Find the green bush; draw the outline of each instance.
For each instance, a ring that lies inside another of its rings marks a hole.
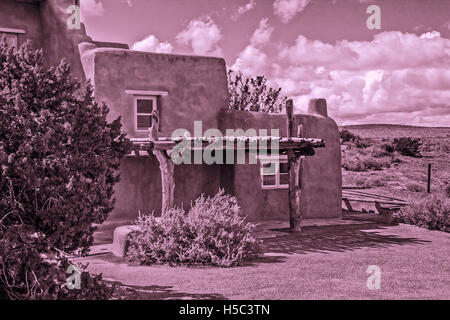
[[[355,182],[357,186],[367,188],[377,187],[381,187],[385,186],[385,179],[384,179],[381,177],[375,177],[369,176],[371,177],[358,177]]]
[[[58,251],[86,253],[93,240],[94,224],[103,222],[113,207],[113,186],[119,180],[118,172],[121,158],[129,152],[129,144],[121,130],[120,118],[111,122],[107,121],[108,109],[106,105],[98,105],[92,95],[93,89],[91,85],[71,77],[69,64],[62,62],[58,67],[46,68],[41,51],[32,51],[29,43],[25,44],[16,52],[3,41],[0,45],[0,241],[0,258],[2,262],[0,276],[0,292],[9,298],[30,299],[62,297],[61,285],[51,286],[63,270],[54,265],[50,268],[41,255],[51,255]],[[30,243],[23,242],[31,236],[35,239]],[[47,294],[52,290],[58,290],[53,294]],[[17,258],[11,260],[10,254]],[[10,285],[13,278],[15,285]],[[82,294],[76,290],[72,293]]]
[[[445,193],[448,198],[450,198],[450,184],[447,184],[446,188],[445,186]]]
[[[272,88],[267,85],[267,79],[263,76],[259,76],[251,78],[246,77],[240,72],[234,72],[233,70],[229,70],[227,74],[229,97],[229,109],[249,111],[273,113],[278,113],[284,110],[287,99],[287,97],[281,95],[281,88],[276,89]]]
[[[101,275],[92,276],[85,270],[86,266],[80,265],[75,265],[80,272],[80,289],[69,289],[66,284],[69,275],[66,271],[71,263],[66,258],[49,253],[44,245],[43,235],[36,232],[34,228],[27,226],[21,225],[19,226],[11,226],[4,232],[0,232],[1,239],[0,246],[0,293],[0,300],[8,299],[13,300],[90,300],[105,300],[111,298],[116,287],[103,281]]]
[[[381,147],[386,153],[390,154],[394,153],[395,149],[395,147],[392,143],[386,142],[381,145]]]
[[[419,138],[415,139],[416,138],[404,137],[402,138],[395,138],[393,142],[394,147],[395,151],[399,152],[401,155],[415,157],[419,157],[420,155],[420,150],[421,142]]]
[[[395,215],[395,219],[399,222],[415,225],[432,230],[438,230],[448,232],[450,232],[450,199],[440,192],[439,194],[426,195],[422,197],[413,199],[410,204],[404,207],[398,212]]]
[[[406,187],[407,190],[413,192],[424,192],[425,190],[424,186],[416,182],[411,182],[407,184]]]
[[[196,201],[187,214],[183,209],[167,210],[162,217],[157,218],[151,215],[140,216],[135,223],[140,227],[138,231],[132,232],[129,236],[129,245],[127,251],[128,260],[147,265],[157,263],[182,264],[209,264],[224,267],[229,267],[239,265],[246,259],[257,254],[259,247],[259,242],[253,235],[255,225],[245,221],[238,204],[236,198],[225,194],[221,189],[215,196],[211,197],[200,196]]]
[[[349,171],[358,171],[377,170],[381,170],[384,168],[389,168],[392,160],[390,157],[378,158],[373,157],[371,154],[363,154],[360,156],[357,154],[351,153],[347,153],[342,159],[342,167]]]
[[[370,138],[364,138],[357,136],[352,142],[357,148],[362,149],[367,148],[374,144],[374,141]]]
[[[343,129],[339,131],[340,136],[341,140],[342,143],[346,142],[350,142],[354,140],[356,137],[357,136],[349,131],[350,130]]]

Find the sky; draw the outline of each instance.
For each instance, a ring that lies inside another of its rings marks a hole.
[[[127,43],[134,50],[164,53],[215,56],[224,58],[229,69],[238,70],[249,76],[265,75],[271,86],[282,89],[282,94],[292,98],[297,112],[305,112],[310,98],[327,98],[329,116],[335,119],[339,125],[374,123],[406,124],[424,126],[450,126],[450,0],[81,0],[82,21],[86,24],[87,33],[95,40]],[[373,21],[373,11],[366,12],[371,4],[380,8],[380,29],[368,29],[367,20]]]

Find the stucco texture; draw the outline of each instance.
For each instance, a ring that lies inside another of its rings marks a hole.
[[[18,44],[19,46],[29,39],[35,48],[40,48],[43,46],[42,29],[40,10],[40,3],[28,3],[18,2],[14,0],[2,0],[0,3],[0,27],[16,29],[21,29],[25,31],[25,34],[18,34]]]
[[[341,186],[342,182],[341,171],[341,157],[339,133],[336,123],[330,118],[315,114],[294,114],[294,128],[303,124],[302,137],[309,138],[320,138],[324,140],[326,147],[315,149],[316,155],[302,159],[302,168],[300,172],[301,190],[300,208],[304,218],[336,218],[341,216]],[[233,192],[238,196],[241,205],[252,220],[264,219],[289,218],[288,197],[288,190],[271,190],[261,188],[260,184],[259,165],[236,165],[233,186]],[[226,128],[257,129],[270,129],[279,129],[281,137],[287,135],[286,115],[280,114],[269,114],[231,110],[226,110],[221,115],[221,129],[224,133]]]

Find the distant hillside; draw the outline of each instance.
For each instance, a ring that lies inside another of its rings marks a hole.
[[[351,129],[378,129],[387,128],[391,129],[400,128],[409,129],[407,128],[414,129],[450,129],[450,127],[436,127],[416,126],[409,125],[389,124],[361,124],[357,125],[349,125],[339,126],[340,128]]]
[[[450,127],[426,127],[405,125],[389,124],[362,124],[360,125],[351,125],[339,126],[340,129],[345,129],[357,134],[362,137],[379,138],[387,138],[410,137],[421,138],[444,137],[450,137]]]

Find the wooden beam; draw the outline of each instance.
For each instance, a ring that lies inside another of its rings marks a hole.
[[[314,155],[313,148],[317,148],[325,146],[322,139],[314,139],[294,138],[290,139],[286,138],[282,138],[279,142],[279,149],[282,150],[292,149],[304,152],[303,155]],[[139,139],[132,139],[133,144],[141,150],[149,151],[158,150],[170,150],[174,148],[177,144],[177,142],[166,140],[158,140],[154,141]],[[256,149],[259,147],[253,143],[246,142],[245,144],[233,144],[232,149],[238,150],[242,149],[251,150]],[[218,147],[218,149],[226,150],[231,148],[225,142],[223,145]],[[203,141],[201,147],[202,149],[209,145],[209,142]],[[193,150],[198,148],[194,147],[191,142],[191,147],[186,147]],[[268,144],[266,149],[270,150],[272,145]]]

